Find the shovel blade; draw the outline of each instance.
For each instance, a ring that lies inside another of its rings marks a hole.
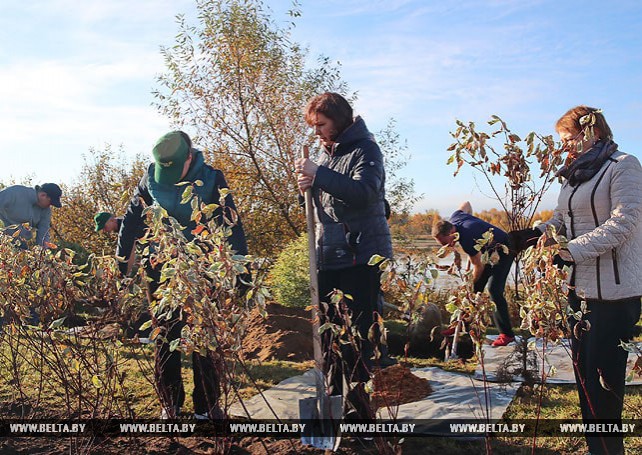
[[[307,423],[301,435],[301,442],[305,445],[312,445],[312,429],[309,423],[318,420],[318,413],[316,403],[316,398],[305,398],[299,400],[299,411],[300,421]]]
[[[316,448],[335,451],[338,449],[341,439],[339,424],[343,410],[343,396],[326,396],[321,400],[314,398],[307,398],[299,400],[300,419],[306,424],[301,435],[301,440],[302,444],[311,446]]]

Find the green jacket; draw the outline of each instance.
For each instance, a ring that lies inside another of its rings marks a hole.
[[[182,186],[160,184],[154,181],[154,163],[152,163],[138,185],[126,212],[120,229],[116,255],[128,259],[135,241],[144,235],[146,226],[143,214],[143,201],[145,205],[151,205],[155,202],[161,206],[184,227],[183,233],[188,240],[194,237],[191,233],[196,223],[190,220],[192,211],[189,203],[181,204],[181,196],[186,187]],[[194,155],[193,162],[183,181],[193,182],[197,180],[203,181],[203,185],[195,188],[195,192],[204,204],[219,203],[220,195],[220,189],[228,187],[222,172],[206,164],[201,151],[192,149]],[[232,234],[228,240],[233,249],[239,254],[247,254],[247,245],[243,227],[240,220],[232,229]],[[225,202],[226,209],[236,211],[236,207],[232,198],[231,194],[227,194]],[[213,212],[213,218],[222,223],[222,207]],[[122,262],[118,264],[122,273],[126,273],[127,264]]]

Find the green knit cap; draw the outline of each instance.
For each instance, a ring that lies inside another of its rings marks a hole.
[[[108,212],[99,212],[101,213],[97,213],[94,217],[95,227],[95,231],[97,232],[101,230],[105,227],[106,222],[112,217],[112,214]]]

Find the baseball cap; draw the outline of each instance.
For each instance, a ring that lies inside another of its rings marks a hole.
[[[182,172],[184,164],[188,157],[189,153],[189,147],[182,134],[178,131],[173,131],[162,136],[156,143],[153,149],[153,153],[155,162],[154,178],[157,183],[166,184],[175,184],[179,182]]]
[[[46,193],[50,197],[52,205],[59,208],[61,207],[61,203],[60,198],[62,195],[62,191],[58,185],[54,183],[45,183],[40,186],[36,186],[36,191],[41,191]]]
[[[112,217],[112,214],[108,212],[99,212],[101,213],[97,213],[94,217],[95,227],[95,231],[97,232],[101,230],[105,227],[106,222]]]

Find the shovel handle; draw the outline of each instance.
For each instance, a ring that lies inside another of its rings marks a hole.
[[[319,291],[317,269],[317,263],[315,241],[315,228],[314,211],[311,188],[308,188],[304,193],[306,214],[309,260],[310,290],[311,297],[313,340],[313,348],[315,364],[319,371],[324,372],[323,360],[319,330]],[[304,158],[309,158],[309,147],[304,144],[301,155]]]

